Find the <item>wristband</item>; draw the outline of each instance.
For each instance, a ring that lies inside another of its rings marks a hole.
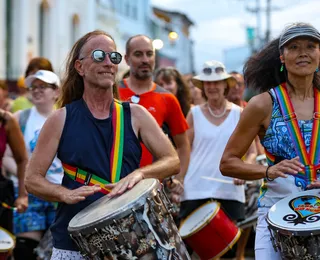
[[[274,181],[274,179],[273,179],[268,176],[268,171],[271,166],[268,166],[266,170],[266,179],[269,181]]]

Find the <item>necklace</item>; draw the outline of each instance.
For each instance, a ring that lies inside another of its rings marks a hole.
[[[212,116],[216,118],[220,118],[224,116],[227,110],[227,105],[225,101],[225,104],[223,112],[220,114],[215,114],[210,107],[211,106],[207,103],[209,111]]]

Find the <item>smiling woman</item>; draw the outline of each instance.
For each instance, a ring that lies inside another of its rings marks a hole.
[[[320,111],[319,105],[320,99],[320,88],[318,71],[320,55],[320,32],[309,24],[303,23],[294,23],[284,29],[281,35],[258,53],[249,59],[245,66],[244,74],[247,86],[260,90],[262,93],[251,99],[243,113],[241,118],[225,149],[220,166],[221,172],[225,175],[250,180],[264,178],[259,198],[258,223],[256,231],[256,241],[255,245],[256,259],[281,259],[281,254],[284,259],[306,259],[300,255],[287,258],[287,252],[283,252],[283,244],[279,245],[281,253],[274,251],[270,238],[270,234],[266,220],[269,210],[275,203],[293,193],[297,193],[309,188],[320,187],[316,170],[320,165],[320,159],[316,150],[320,148],[317,136],[319,124],[318,115]],[[269,166],[244,164],[241,159],[244,153],[256,136],[260,136],[261,142],[265,149]],[[283,213],[278,211],[279,218],[284,218]]]

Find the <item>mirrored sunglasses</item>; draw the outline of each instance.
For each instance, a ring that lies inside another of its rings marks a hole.
[[[95,62],[102,62],[106,59],[107,54],[110,60],[113,64],[119,64],[122,60],[122,55],[118,52],[105,52],[102,50],[94,50],[92,53],[92,57]]]
[[[218,74],[221,73],[225,72],[224,71],[224,68],[222,67],[218,67],[214,68],[208,67],[209,68],[205,68],[204,67],[203,72],[205,75],[210,75],[214,72]]]

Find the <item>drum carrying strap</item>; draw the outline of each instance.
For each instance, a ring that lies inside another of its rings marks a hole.
[[[317,179],[317,171],[320,167],[318,163],[319,158],[320,146],[320,137],[319,133],[320,121],[320,91],[316,88],[314,88],[314,108],[313,125],[310,148],[309,152],[307,151],[305,143],[301,133],[296,115],[287,90],[286,86],[284,84],[278,86],[274,88],[283,118],[285,122],[295,149],[296,153],[299,157],[301,162],[305,165],[304,171],[299,173],[308,183],[311,183]]]
[[[119,181],[121,172],[122,164],[123,153],[124,135],[124,111],[122,103],[118,100],[114,100],[113,104],[112,115],[113,141],[110,158],[110,178],[112,183],[115,183]],[[107,195],[110,191],[105,188],[105,184],[109,184],[109,182],[97,176],[79,168],[75,167],[62,163],[65,173],[72,179],[77,182],[90,186],[97,185],[101,185],[101,192]]]

